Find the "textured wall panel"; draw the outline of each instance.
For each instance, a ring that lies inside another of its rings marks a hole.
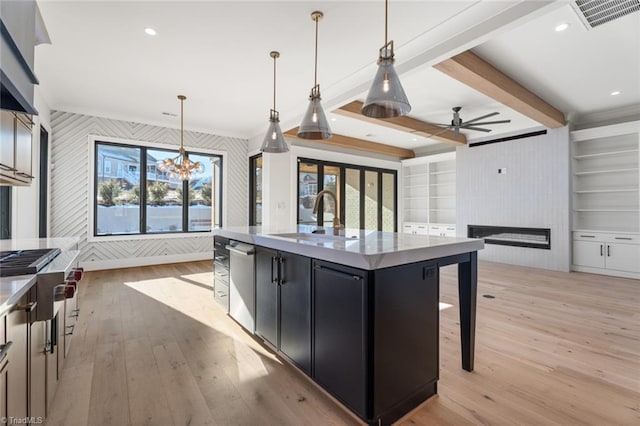
[[[213,242],[210,236],[200,236],[177,238],[88,242],[87,238],[90,231],[88,221],[90,190],[89,164],[93,159],[88,152],[88,135],[123,138],[133,141],[153,142],[179,146],[180,130],[77,114],[56,111],[51,114],[52,133],[50,138],[53,169],[51,173],[51,225],[50,236],[55,237],[73,236],[80,238],[81,261],[86,262],[185,254],[194,253],[212,252]],[[201,148],[227,152],[224,167],[227,173],[224,187],[226,199],[223,208],[226,213],[225,226],[246,225],[248,216],[248,186],[247,141],[243,139],[218,136],[202,133],[185,131],[185,146],[195,150]]]
[[[494,245],[485,245],[485,249],[479,252],[479,258],[491,261],[565,271],[569,271],[570,261],[570,173],[569,136],[567,127],[549,130],[545,135],[475,147],[457,147],[456,166],[457,189],[456,193],[458,235],[466,235],[467,225],[483,225],[546,228],[551,228],[551,250]],[[507,168],[507,174],[498,174],[498,168]]]

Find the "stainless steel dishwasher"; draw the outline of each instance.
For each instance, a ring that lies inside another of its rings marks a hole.
[[[248,244],[232,240],[226,247],[230,253],[229,307],[229,315],[236,320],[239,324],[253,334],[255,330],[255,249],[253,245]]]

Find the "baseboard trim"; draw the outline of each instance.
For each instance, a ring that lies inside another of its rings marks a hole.
[[[583,272],[604,275],[626,278],[640,279],[640,273],[627,272],[607,269],[594,268],[574,265],[572,265],[572,271],[579,272]]]
[[[122,259],[114,259],[90,261],[81,261],[79,265],[87,271],[92,271],[114,269],[132,267],[149,266],[163,264],[207,260],[213,260],[213,252],[203,252],[199,253],[178,254],[159,256],[130,258]]]

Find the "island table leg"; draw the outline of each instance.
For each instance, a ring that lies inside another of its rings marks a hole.
[[[460,313],[461,348],[462,352],[462,368],[467,371],[473,371],[474,367],[475,335],[476,310],[477,290],[477,252],[469,252],[470,257],[469,261],[458,264],[459,309]]]

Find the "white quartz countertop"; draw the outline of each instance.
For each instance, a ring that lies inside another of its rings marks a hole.
[[[68,250],[77,250],[79,239],[74,237],[66,237],[64,238],[45,238],[23,239],[0,240],[0,250],[4,251],[11,250],[22,250],[46,248],[58,248],[63,251]]]
[[[0,277],[0,317],[6,314],[32,286],[36,281],[36,275],[20,275],[22,276],[4,277]]]
[[[332,228],[325,228],[325,234],[311,234],[317,228],[306,225],[300,225],[283,230],[264,230],[260,227],[228,227],[214,230],[214,235],[220,235],[235,240],[324,260],[367,270],[378,269],[476,251],[484,248],[484,241],[480,239],[461,238],[346,229],[340,231],[340,236],[334,236]]]

